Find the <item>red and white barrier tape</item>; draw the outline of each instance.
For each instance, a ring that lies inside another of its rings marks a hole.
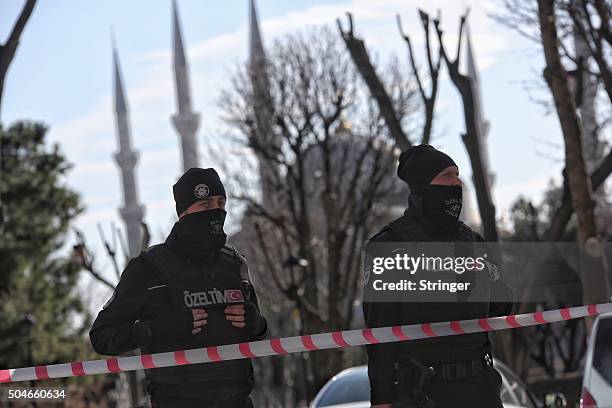
[[[22,368],[0,370],[0,383],[6,383],[53,378],[70,377],[192,364],[304,352],[323,349],[342,348],[372,344],[401,341],[407,341],[425,338],[447,336],[507,329],[537,325],[597,315],[607,312],[612,312],[612,303],[599,304],[539,312],[488,318],[409,325],[333,332],[282,338],[170,352],[124,357]]]

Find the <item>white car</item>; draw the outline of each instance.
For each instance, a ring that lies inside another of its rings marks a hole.
[[[347,369],[337,374],[324,385],[311,403],[310,408],[370,408],[370,389],[367,371],[367,366],[363,365]],[[503,381],[501,395],[504,408],[529,408],[566,407],[565,397],[558,393],[545,394],[546,405],[539,401],[527,387],[509,368],[494,358],[494,366],[501,373]]]
[[[594,323],[588,343],[588,347],[586,355],[581,397],[580,408],[612,408],[612,313],[608,313],[598,316]]]

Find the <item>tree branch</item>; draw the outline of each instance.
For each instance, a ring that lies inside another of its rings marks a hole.
[[[440,48],[437,62],[433,64],[430,39],[429,20],[429,15],[419,8],[419,15],[425,36],[425,44],[427,59],[429,70],[429,75],[431,83],[431,88],[429,97],[425,92],[420,76],[417,70],[411,43],[409,36],[403,32],[400,15],[396,16],[398,27],[400,34],[404,39],[408,48],[409,59],[413,74],[416,79],[418,87],[425,109],[425,118],[422,135],[421,142],[426,144],[430,142],[433,121],[435,104],[438,87],[438,77],[442,59],[442,53]]]
[[[73,253],[75,257],[79,262],[82,267],[89,272],[92,277],[106,286],[112,290],[115,290],[115,285],[109,281],[105,279],[102,275],[95,270],[93,263],[94,257],[86,246],[83,235],[80,231],[75,229],[75,233],[77,238],[77,244],[73,248]]]
[[[567,225],[574,211],[572,204],[571,194],[568,188],[565,187],[560,207],[555,212],[551,221],[550,225],[543,235],[543,240],[547,242],[555,242],[560,240]],[[612,171],[612,148],[599,165],[590,176],[593,191],[596,191],[605,181]]]
[[[37,0],[27,0],[10,34],[6,43],[0,46],[0,107],[1,107],[4,85],[6,75],[9,67],[13,59],[17,49],[22,32],[33,11],[36,1]]]
[[[457,46],[457,56],[454,61],[450,61],[446,52],[442,39],[443,33],[440,27],[440,20],[435,18],[434,22],[443,57],[446,63],[452,81],[462,98],[466,131],[461,137],[470,158],[479,211],[482,222],[483,235],[486,241],[497,242],[498,237],[495,214],[495,207],[492,200],[490,190],[488,169],[485,168],[482,154],[481,141],[484,136],[480,134],[481,127],[477,124],[475,103],[474,99],[472,79],[459,72],[459,61],[463,30],[467,15],[467,11],[461,18],[459,29],[459,42]]]
[[[404,132],[398,120],[390,98],[385,89],[383,84],[377,74],[368,54],[364,41],[354,36],[352,15],[347,13],[349,24],[349,30],[345,32],[342,27],[340,19],[337,19],[337,24],[342,37],[356,66],[364,81],[367,85],[372,95],[378,103],[379,109],[386,122],[390,132],[396,143],[400,149],[405,150],[412,145],[407,136]]]

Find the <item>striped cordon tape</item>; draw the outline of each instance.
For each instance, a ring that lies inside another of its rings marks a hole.
[[[87,361],[0,370],[0,383],[6,383],[54,378],[81,376],[202,363],[305,352],[323,349],[344,348],[372,344],[413,340],[516,328],[550,323],[597,315],[607,312],[612,312],[612,303],[599,304],[522,314],[478,319],[441,322],[343,331],[281,338],[169,352]]]

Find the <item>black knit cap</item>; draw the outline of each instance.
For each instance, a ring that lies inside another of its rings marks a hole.
[[[221,196],[226,197],[226,192],[218,174],[213,168],[189,168],[179,179],[173,186],[173,193],[176,204],[177,215],[179,215],[194,203],[210,196]]]
[[[423,186],[430,184],[437,174],[449,166],[457,166],[451,157],[444,153],[427,144],[420,144],[422,145],[413,146],[401,153],[397,173],[400,179],[407,183],[412,193],[419,194],[422,192]]]

